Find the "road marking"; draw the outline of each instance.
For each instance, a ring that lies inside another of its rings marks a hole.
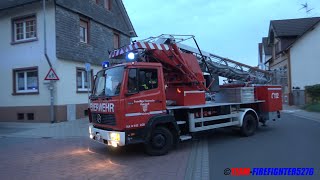
[[[307,117],[295,114],[291,114],[294,116],[306,119],[316,122],[320,123],[320,121],[318,120]]]
[[[282,110],[282,112],[287,113],[292,113],[297,112],[302,110]]]

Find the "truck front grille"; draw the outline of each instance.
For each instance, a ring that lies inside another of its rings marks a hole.
[[[116,119],[114,114],[104,114],[92,113],[92,119],[94,123],[106,125],[116,125]]]

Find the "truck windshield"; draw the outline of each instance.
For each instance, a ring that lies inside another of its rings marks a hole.
[[[118,66],[120,67],[116,67],[108,69],[107,70],[98,72],[95,82],[94,95],[99,96],[115,96],[119,95],[123,78],[124,68],[124,66]]]

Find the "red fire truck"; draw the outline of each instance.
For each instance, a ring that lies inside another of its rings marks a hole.
[[[135,41],[131,44],[112,51],[108,57],[114,61],[125,62],[101,70],[96,74],[93,91],[90,97],[89,120],[91,124],[89,128],[90,138],[104,144],[116,147],[139,143],[144,144],[147,153],[151,155],[164,155],[178,142],[190,139],[198,132],[224,127],[238,128],[243,136],[252,136],[260,123],[264,124],[269,120],[274,120],[280,118],[280,111],[282,107],[281,96],[281,87],[268,85],[272,77],[270,73],[235,61],[200,50],[194,36],[161,35],[140,41]],[[225,77],[228,83],[219,86],[219,77]],[[187,40],[192,41],[196,48],[180,43]]]

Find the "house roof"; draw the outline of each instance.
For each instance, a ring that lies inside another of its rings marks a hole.
[[[0,1],[0,10],[1,10],[14,7],[22,5],[31,3],[36,1],[40,1],[38,0],[4,0]]]
[[[275,38],[276,37],[281,39],[281,49],[279,52],[286,50],[292,46],[296,41],[310,30],[316,25],[320,22],[320,17],[314,17],[310,18],[291,19],[279,20],[274,20],[270,21],[269,35],[268,39],[269,40],[267,44],[270,43],[270,37],[272,38],[273,36],[269,36],[273,34]],[[274,33],[270,34],[271,32],[275,32]]]
[[[268,37],[263,37],[262,40],[263,47],[265,55],[272,55],[272,48],[268,46]]]
[[[276,20],[272,20],[270,23],[270,24],[274,31],[276,37],[291,36],[300,36],[302,35],[312,27],[320,21],[320,17],[314,17],[312,18],[306,18],[294,19]]]
[[[133,32],[129,32],[132,34],[132,37],[137,37],[136,30],[135,32],[134,26],[133,26],[129,16],[125,7],[122,0],[120,0],[120,6],[122,7],[121,9],[125,17],[125,20],[126,22],[130,27],[132,31]]]

